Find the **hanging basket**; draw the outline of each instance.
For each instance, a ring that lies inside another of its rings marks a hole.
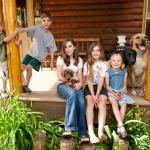
[[[118,40],[119,46],[125,46],[126,40],[125,41],[126,35],[121,35],[116,37],[118,37]]]

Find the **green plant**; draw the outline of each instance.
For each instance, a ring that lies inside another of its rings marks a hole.
[[[150,149],[150,120],[145,119],[150,115],[150,111],[148,111],[143,107],[141,107],[137,105],[135,107],[126,114],[125,119],[124,118],[125,124],[124,122],[128,135],[127,133],[127,138],[130,143],[129,145],[129,149],[132,150],[136,149],[137,150],[146,150]]]
[[[42,117],[40,116],[44,114],[43,113],[35,112],[32,111],[28,104],[24,104],[23,102],[19,101],[21,95],[18,95],[13,97],[13,92],[9,92],[9,97],[6,99],[4,99],[0,98],[1,107],[0,108],[0,149],[3,150],[30,150],[34,141],[32,133],[36,131],[37,129],[38,119]],[[30,103],[31,106],[33,104],[31,103]]]
[[[58,120],[57,121],[55,117],[53,117],[52,121],[39,121],[38,128],[38,129],[43,130],[47,131],[46,132],[46,150],[59,150],[60,148],[60,140],[62,136],[62,134],[64,131],[64,119]]]

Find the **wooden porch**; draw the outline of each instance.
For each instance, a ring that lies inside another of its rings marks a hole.
[[[25,103],[31,100],[32,102],[32,109],[35,111],[39,111],[45,113],[48,120],[51,120],[52,116],[56,116],[59,119],[64,118],[65,114],[65,100],[58,97],[56,90],[57,82],[56,70],[50,71],[51,70],[47,68],[43,68],[43,70],[39,72],[39,73],[33,70],[33,76],[31,80],[30,86],[29,86],[32,91],[34,91],[29,94],[25,94],[27,95],[22,96],[21,101],[25,102]],[[128,109],[132,109],[136,104],[146,108],[146,110],[150,110],[150,101],[145,100],[144,97],[132,96],[131,96],[129,92],[128,92],[131,97],[135,100],[135,104],[133,105],[128,105]],[[111,106],[109,102],[107,102],[108,114],[113,114],[112,111]],[[97,123],[97,110],[95,110],[95,118],[94,122]],[[107,116],[107,122],[109,122],[109,118]]]

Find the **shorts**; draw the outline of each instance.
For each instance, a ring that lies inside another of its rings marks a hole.
[[[36,71],[39,71],[40,70],[41,62],[35,58],[27,54],[26,54],[22,62],[22,64],[26,65],[30,64]]]
[[[99,95],[106,95],[104,96],[108,97],[107,91],[105,87],[103,85]],[[84,89],[84,94],[85,98],[87,95],[91,95],[90,91],[89,90],[88,85],[86,85]],[[98,85],[96,84],[97,85],[93,85],[94,93],[96,95]]]
[[[1,62],[0,63],[0,78],[4,79],[2,80],[7,80],[8,78],[8,68],[7,61],[3,61]]]

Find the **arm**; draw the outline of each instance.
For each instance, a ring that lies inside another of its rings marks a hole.
[[[75,84],[75,88],[73,89],[78,90],[82,87],[82,80],[83,82],[82,75],[83,77],[82,68],[79,68],[78,71],[78,78],[79,82]],[[75,77],[71,78],[74,79],[75,79]]]
[[[12,40],[16,35],[17,34],[22,32],[26,29],[24,28],[19,28],[21,27],[17,28],[16,29],[13,33],[12,33],[6,37],[4,38],[4,42],[8,42]]]
[[[93,85],[92,81],[88,79],[88,74],[86,77],[88,87],[91,94],[94,105],[96,109],[98,108],[97,103],[98,105],[98,100],[95,95],[94,92]]]
[[[100,92],[104,83],[104,76],[102,76],[99,78],[98,85],[98,86],[96,94],[97,99],[98,99]]]
[[[124,82],[121,93],[120,94],[120,98],[121,100],[122,96],[126,89],[127,85],[127,73],[126,71],[124,78]]]
[[[63,73],[63,69],[62,65],[58,64],[57,65],[57,76],[58,80],[63,82],[67,82],[68,81],[64,78]]]
[[[119,98],[119,97],[118,93],[113,92],[110,87],[109,84],[109,76],[107,72],[106,71],[105,79],[105,83],[107,91],[111,93],[117,98]]]
[[[54,67],[54,52],[52,52],[50,53],[51,59],[50,67],[52,71]]]

